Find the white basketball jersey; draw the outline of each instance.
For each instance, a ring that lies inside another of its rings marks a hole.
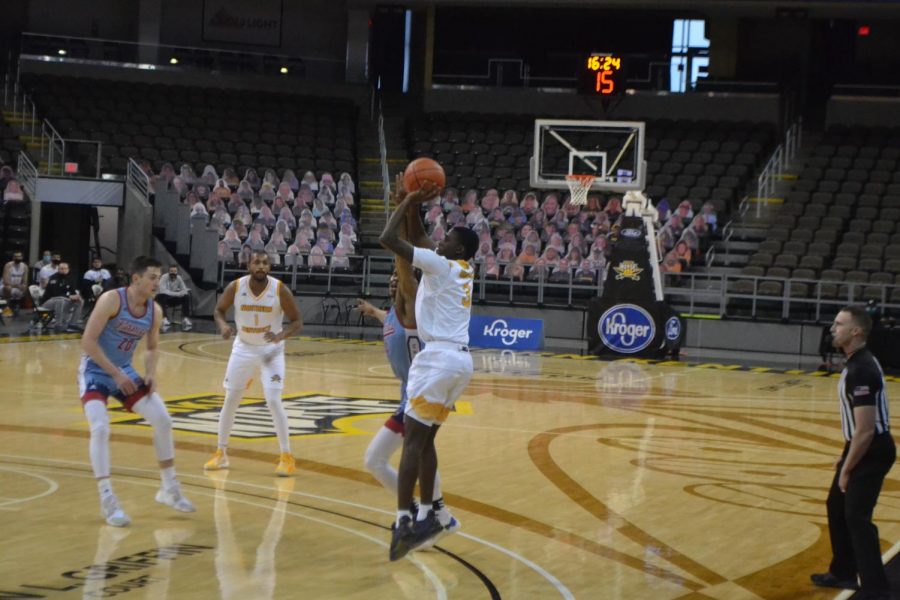
[[[280,301],[280,291],[281,281],[272,277],[267,277],[268,283],[266,288],[259,296],[255,296],[252,292],[249,284],[251,277],[250,275],[239,278],[234,303],[234,316],[238,331],[238,337],[244,343],[251,345],[264,345],[270,343],[265,340],[264,336],[266,332],[279,333],[282,329],[283,313]]]
[[[420,339],[427,344],[431,342],[442,341],[467,345],[469,341],[469,325],[471,313],[473,282],[473,269],[465,260],[449,260],[428,249],[415,247],[412,264],[423,271],[423,276],[417,292],[415,308],[417,327]]]

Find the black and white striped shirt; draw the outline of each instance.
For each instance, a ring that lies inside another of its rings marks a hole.
[[[881,434],[889,431],[889,417],[884,375],[879,363],[869,350],[863,347],[850,356],[841,375],[838,387],[841,413],[842,430],[845,440],[850,441],[855,430],[854,408],[860,406],[875,406],[875,435]]]

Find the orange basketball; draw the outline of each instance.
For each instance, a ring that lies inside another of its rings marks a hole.
[[[430,182],[442,190],[446,182],[446,178],[444,170],[439,163],[430,158],[422,157],[416,159],[409,163],[404,172],[403,178],[404,186],[407,192],[412,192],[420,189],[425,182]]]

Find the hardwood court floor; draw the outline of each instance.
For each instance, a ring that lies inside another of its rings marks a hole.
[[[813,599],[836,597],[808,585],[808,573],[826,569],[829,552],[824,503],[834,459],[840,449],[835,379],[808,375],[480,352],[474,354],[477,375],[438,438],[444,494],[464,529],[440,542],[438,551],[419,552],[394,564],[386,558],[394,501],[363,469],[364,449],[399,397],[380,344],[305,339],[289,341],[286,395],[299,471],[295,479],[279,480],[272,476],[276,450],[258,382],[238,415],[228,476],[208,477],[201,468],[212,449],[228,344],[209,334],[163,335],[159,386],[175,418],[179,476],[199,511],[185,516],[152,501],[158,483],[149,430],[124,412],[113,412],[113,481],[134,523],[126,530],[103,525],[88,461],[87,432],[74,384],[80,348],[76,339],[0,344],[0,538],[0,597],[100,598],[368,598]],[[900,538],[900,468],[888,477],[876,514],[885,551]],[[891,382],[888,395],[900,398],[900,385]]]

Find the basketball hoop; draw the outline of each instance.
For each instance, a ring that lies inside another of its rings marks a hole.
[[[570,200],[573,205],[586,205],[588,193],[596,177],[595,175],[575,174],[565,175],[566,182],[570,191]]]

